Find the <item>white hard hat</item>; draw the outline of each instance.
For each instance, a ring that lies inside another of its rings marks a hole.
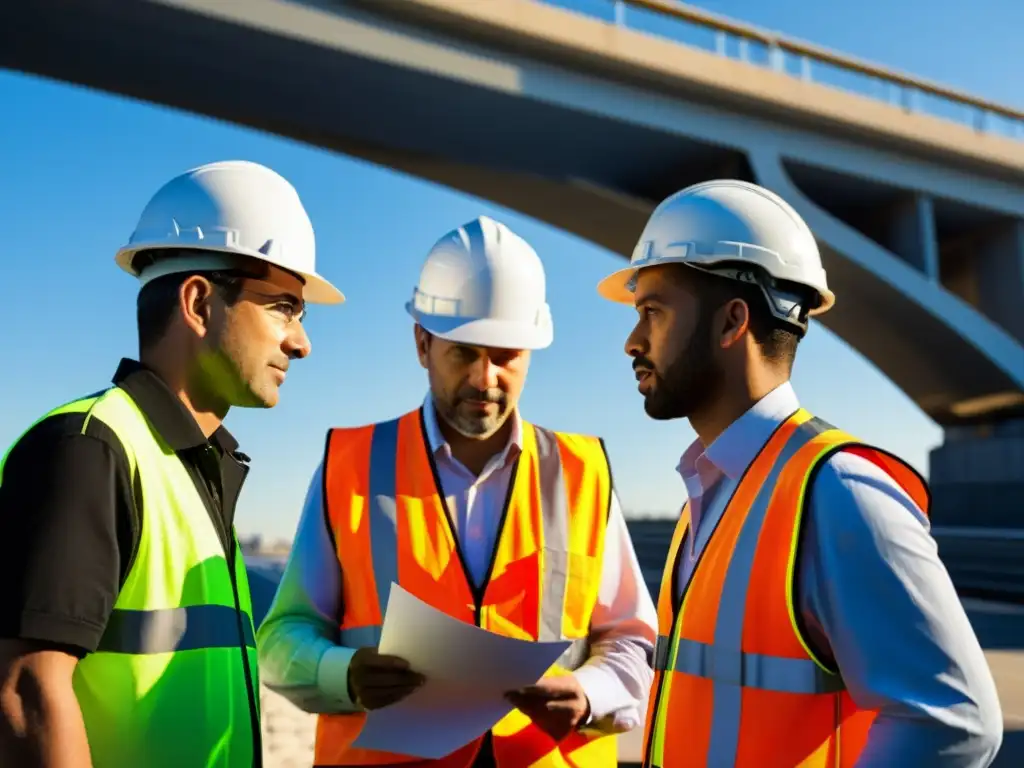
[[[410,315],[429,333],[449,341],[471,345],[515,349],[540,349],[549,346],[553,339],[552,317],[545,298],[546,282],[542,262],[532,247],[504,225],[484,215],[443,236],[432,248],[421,271],[419,283],[406,307]]]
[[[834,306],[835,296],[828,288],[817,244],[810,229],[796,211],[778,195],[758,185],[738,180],[714,180],[690,186],[665,199],[652,213],[633,252],[629,266],[610,275],[598,284],[598,294],[612,301],[632,304],[636,272],[646,267],[670,263],[681,263],[725,276],[760,285],[774,314],[780,319],[802,325],[798,318],[803,308],[807,315],[821,314]],[[811,290],[817,295],[811,306],[801,308],[807,297],[792,289],[794,284]],[[743,269],[748,264],[756,269]]]
[[[315,236],[310,220],[293,186],[276,172],[262,165],[245,161],[223,161],[204,165],[177,176],[159,189],[146,206],[128,244],[117,251],[116,262],[121,268],[138,277],[143,284],[163,275],[191,271],[226,269],[232,265],[232,257],[243,256],[258,259],[298,275],[304,280],[303,299],[311,303],[334,304],[344,302],[344,295],[315,271]],[[138,252],[161,249],[183,250],[184,254],[144,266],[141,275],[132,262]]]

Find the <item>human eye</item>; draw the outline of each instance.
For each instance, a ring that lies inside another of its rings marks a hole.
[[[305,315],[304,308],[290,301],[282,300],[271,305],[271,310],[285,321],[289,323],[295,320],[301,321]]]

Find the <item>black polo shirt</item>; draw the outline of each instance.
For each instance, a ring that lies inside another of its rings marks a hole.
[[[0,486],[0,603],[0,637],[40,641],[73,650],[81,656],[96,649],[136,551],[145,509],[137,474],[133,478],[121,442],[109,427],[94,418],[85,425],[85,414],[69,412],[44,419],[19,438],[8,454]],[[246,457],[237,451],[237,443],[222,426],[207,440],[190,412],[155,373],[132,360],[122,360],[112,382],[130,395],[162,437],[182,459],[203,499],[232,562],[234,549],[233,523],[237,499],[248,470]]]

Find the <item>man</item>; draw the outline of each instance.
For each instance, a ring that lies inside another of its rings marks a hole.
[[[522,420],[518,406],[533,351],[551,345],[553,333],[542,264],[533,248],[503,225],[483,216],[444,236],[429,253],[408,311],[414,317],[417,355],[429,378],[429,392],[422,406],[389,422],[329,431],[324,458],[311,483],[289,563],[257,641],[265,682],[307,711],[319,712],[314,765],[497,766],[504,768],[582,765],[609,768],[616,765],[616,734],[638,726],[649,687],[656,618],[615,494],[603,444],[598,438],[553,432]],[[400,752],[400,733],[394,754],[351,747],[369,711],[400,701],[423,681],[404,661],[375,651],[392,581],[447,614],[499,634],[531,641],[574,640],[571,652],[534,686],[508,694],[515,709],[486,735],[438,761],[415,761]]]
[[[690,494],[671,544],[659,600],[659,639],[646,733],[645,766],[821,767],[988,766],[1001,745],[1001,713],[990,670],[928,531],[928,492],[924,481],[900,459],[861,442],[801,409],[789,380],[798,342],[809,319],[834,305],[812,232],[789,205],[766,189],[740,181],[712,181],[688,188],[664,200],[648,221],[628,267],[603,281],[598,292],[612,301],[634,304],[640,317],[626,344],[648,415],[656,419],[688,418],[699,438],[684,452],[678,469]]]
[[[139,361],[122,360],[111,388],[60,407],[43,416],[10,449],[0,470],[0,572],[5,594],[0,611],[0,764],[14,768],[94,768],[210,766],[244,768],[262,765],[256,658],[246,571],[233,529],[234,510],[249,461],[221,424],[231,406],[273,408],[292,359],[307,357],[311,345],[301,324],[305,302],[339,303],[343,295],[315,273],[313,228],[293,187],[273,171],[252,163],[226,162],[201,166],[170,181],[150,200],[128,245],[117,253],[117,263],[140,280],[138,299]]]

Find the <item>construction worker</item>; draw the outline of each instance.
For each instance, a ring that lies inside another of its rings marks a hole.
[[[808,318],[828,311],[834,304],[813,234],[798,214],[776,194],[747,182],[724,180],[693,185],[661,202],[647,222],[628,267],[604,279],[597,290],[608,300],[634,305],[640,317],[626,343],[648,416],[657,419],[688,418],[699,438],[683,453],[679,468],[689,495],[673,537],[659,597],[659,637],[645,739],[645,767],[734,766],[741,768],[940,766],[988,766],[1001,743],[1001,712],[989,668],[928,530],[929,494],[924,480],[903,461],[832,426],[802,409],[789,381],[797,345],[807,330]]]
[[[340,303],[343,295],[315,272],[314,230],[294,188],[271,169],[244,161],[201,166],[171,180],[149,201],[128,244],[117,252],[116,264],[138,278],[139,361],[122,360],[110,388],[49,411],[13,444],[0,468],[0,577],[4,586],[0,630],[0,765],[54,768],[191,767],[249,768],[262,765],[256,655],[246,572],[233,527],[235,506],[249,463],[221,422],[231,406],[273,408],[291,361],[309,355],[310,343],[301,323],[306,302]]]
[[[533,350],[547,348],[554,338],[543,267],[534,249],[505,226],[483,216],[445,235],[431,250],[407,310],[415,321],[416,352],[428,375],[429,391],[421,406],[382,424],[329,430],[323,461],[315,472],[281,584],[257,640],[265,683],[307,711],[319,713],[314,765],[379,765],[524,768],[617,765],[615,734],[639,726],[649,687],[656,618],[617,500],[603,443],[597,438],[551,431],[522,420],[518,406]],[[423,678],[404,661],[375,651],[392,581],[447,614],[499,634],[529,641],[573,640],[569,651],[537,685],[508,694],[516,708],[484,736],[436,762],[402,755],[397,732],[395,754],[351,747],[369,711],[393,704],[417,688]]]

